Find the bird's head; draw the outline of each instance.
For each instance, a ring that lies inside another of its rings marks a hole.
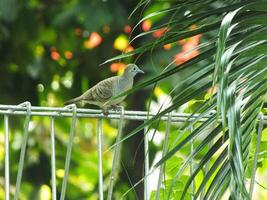
[[[144,73],[143,71],[138,68],[135,64],[128,64],[125,69],[123,74],[125,77],[125,75],[129,77],[135,77],[136,74],[140,73]]]

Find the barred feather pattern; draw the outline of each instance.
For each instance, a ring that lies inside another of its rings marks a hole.
[[[111,98],[127,90],[132,88],[133,82],[133,78],[129,78],[120,76],[115,76],[104,80],[100,82],[96,85],[87,91],[82,95],[81,96],[68,101],[64,104],[78,103],[85,104],[93,104],[103,108],[118,104],[125,99],[125,96],[109,101]]]
[[[86,101],[90,101],[95,102],[104,103],[108,100],[113,96],[113,88],[116,87],[116,79],[118,79],[118,77],[111,77],[109,78],[104,80],[100,82],[96,85],[90,89],[85,93],[84,94],[82,99]]]
[[[125,71],[123,75],[110,77],[100,82],[88,90],[82,95],[78,97],[65,102],[65,104],[80,103],[83,105],[86,104],[93,104],[105,109],[111,106],[116,105],[123,101],[126,97],[127,96],[118,97],[120,98],[112,99],[112,98],[132,88],[134,79],[134,77],[138,72],[138,70],[142,72],[137,66],[133,64],[129,64]]]

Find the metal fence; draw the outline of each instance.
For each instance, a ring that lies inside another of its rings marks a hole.
[[[51,172],[52,194],[52,199],[56,200],[57,197],[56,192],[56,167],[55,144],[55,118],[62,117],[68,117],[72,118],[68,143],[64,170],[64,174],[61,191],[60,200],[64,200],[65,198],[72,149],[75,131],[76,122],[78,118],[98,118],[97,131],[98,173],[99,181],[99,199],[103,200],[103,184],[102,161],[102,118],[119,119],[118,131],[112,166],[108,191],[107,200],[112,200],[113,189],[115,178],[115,174],[118,167],[120,150],[121,146],[120,143],[122,135],[123,124],[124,120],[132,120],[145,121],[155,116],[155,114],[141,111],[125,111],[121,106],[119,111],[110,111],[108,116],[103,115],[102,110],[86,109],[77,108],[74,104],[64,107],[42,107],[32,106],[28,101],[18,105],[0,105],[0,115],[4,115],[4,127],[5,171],[5,199],[9,200],[10,196],[9,147],[9,117],[12,115],[17,115],[26,116],[24,130],[23,140],[22,142],[16,183],[14,199],[18,200],[22,177],[26,149],[29,129],[30,117],[35,116],[43,116],[50,117],[51,123],[50,129],[51,155]],[[190,115],[190,120],[194,120],[200,116],[198,114],[192,115],[185,113],[170,113],[159,118],[162,121],[166,121],[166,133],[162,153],[163,157],[167,151],[167,140],[170,128],[170,124],[173,122],[187,122]],[[146,177],[150,174],[149,169],[149,155],[148,138],[147,134],[144,134],[144,148],[145,154],[144,173],[144,177]],[[147,178],[144,178],[144,190],[144,199],[148,200],[149,198]],[[159,177],[157,187],[159,191],[163,177]],[[201,121],[207,119],[210,115],[215,114],[213,110],[209,115],[201,117]],[[262,122],[267,123],[267,116],[262,116]],[[162,164],[160,171],[164,170],[164,166]],[[159,192],[156,195],[157,199],[159,196]],[[193,146],[191,146],[191,150],[193,150]]]

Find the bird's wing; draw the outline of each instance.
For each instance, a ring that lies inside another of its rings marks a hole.
[[[114,86],[116,83],[116,77],[110,77],[100,82],[90,89],[83,95],[82,95],[84,100],[86,101],[103,102],[103,103],[107,101],[113,96]]]

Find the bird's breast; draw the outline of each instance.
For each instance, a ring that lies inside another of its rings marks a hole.
[[[117,91],[115,92],[116,94],[114,95],[118,95],[132,88],[133,84],[133,79],[129,78],[130,79],[123,79],[119,81],[118,80],[118,84]]]

